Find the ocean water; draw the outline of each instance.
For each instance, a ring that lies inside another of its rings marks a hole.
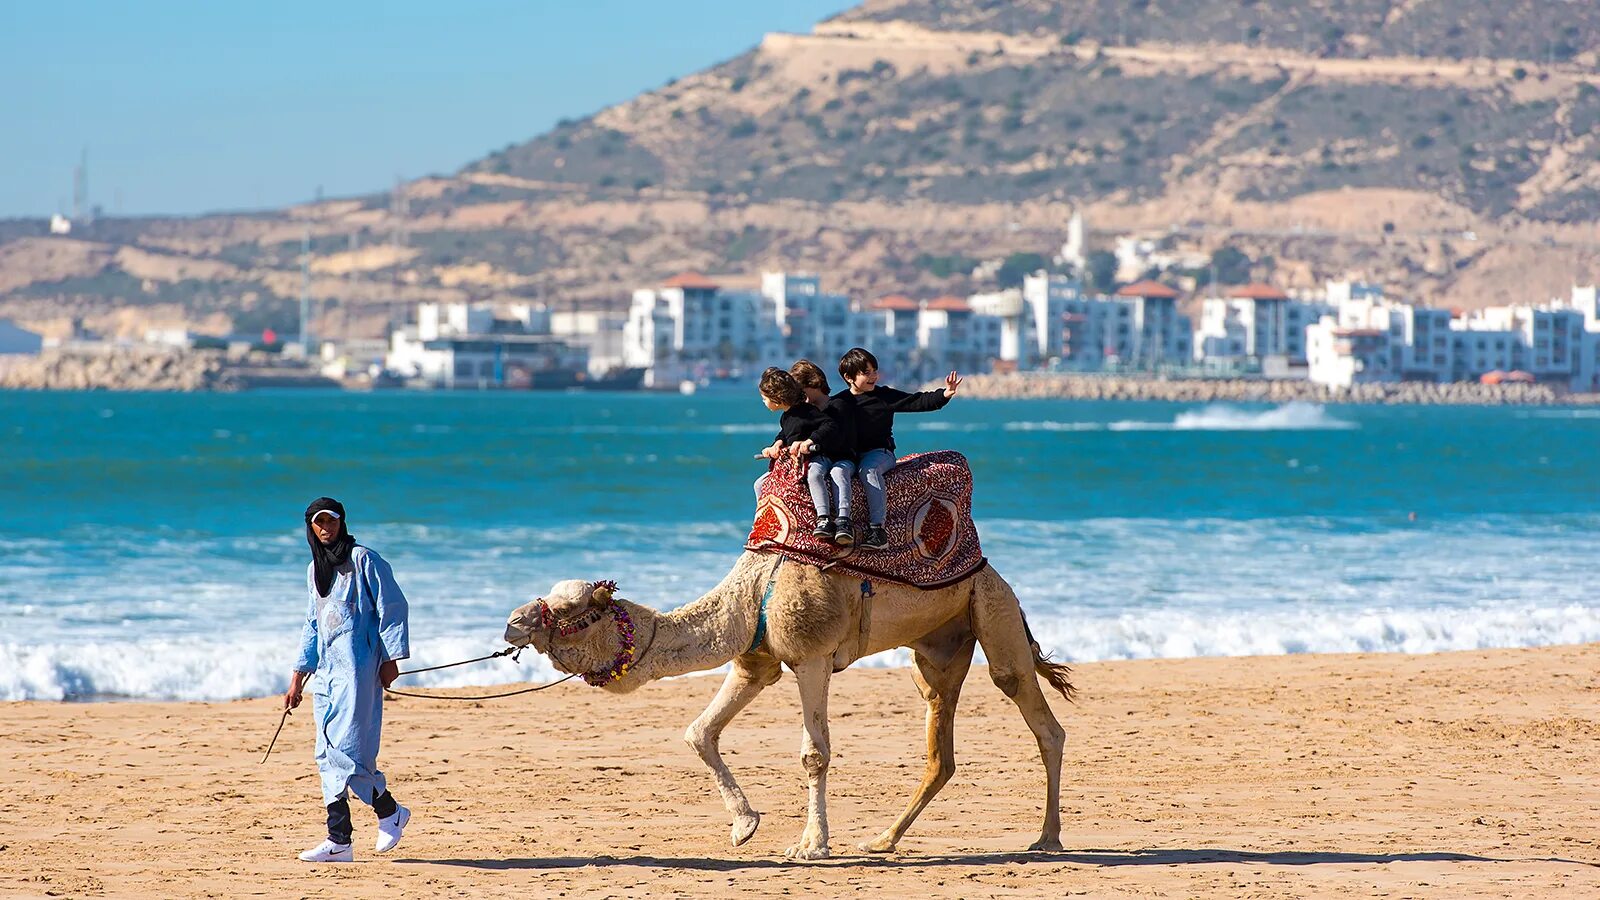
[[[353,534],[389,558],[411,601],[414,666],[451,661],[496,650],[506,614],[562,578],[618,579],[625,597],[667,610],[711,588],[737,557],[752,514],[750,483],[762,469],[751,457],[777,429],[751,389],[748,396],[262,392],[231,395],[0,394],[0,699],[133,698],[221,699],[272,694],[285,686],[305,607],[302,509],[319,494],[345,502]],[[1600,417],[1581,409],[1205,405],[957,400],[943,411],[899,418],[900,452],[950,447],[967,454],[975,473],[974,509],[986,555],[1018,590],[1040,643],[1062,660],[1348,651],[1422,651],[1600,641],[1600,605],[1587,577],[1600,550]],[[532,654],[413,678],[416,686],[494,683],[550,676],[549,665]],[[906,665],[903,650],[864,660],[864,665]]]

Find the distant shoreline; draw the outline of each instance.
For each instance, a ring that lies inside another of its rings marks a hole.
[[[1600,394],[1570,393],[1545,384],[1502,384],[1406,382],[1356,385],[1347,389],[1336,389],[1301,380],[1232,379],[1173,379],[1151,376],[1032,372],[999,375],[975,375],[964,378],[961,394],[974,399],[1045,399],[1172,402],[1234,402],[1387,405],[1416,405],[1535,406],[1600,404]]]
[[[1503,384],[1407,382],[1362,384],[1339,390],[1303,380],[1226,378],[1170,378],[1152,375],[1043,372],[967,375],[960,391],[969,399],[1041,399],[1110,401],[1356,404],[1366,405],[1583,406],[1600,404],[1600,394],[1569,392],[1548,384]],[[454,393],[465,389],[394,388],[338,382],[306,366],[228,360],[220,351],[184,351],[160,348],[126,347],[89,355],[55,351],[0,361],[0,390],[36,391],[225,393],[261,389],[324,389],[356,392],[401,390],[422,393]],[[537,394],[543,391],[496,388]]]

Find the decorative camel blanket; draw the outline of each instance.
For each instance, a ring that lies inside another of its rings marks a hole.
[[[759,490],[755,519],[745,547],[753,551],[778,553],[790,559],[828,569],[837,568],[868,578],[926,589],[940,588],[966,578],[986,564],[971,516],[972,477],[965,457],[956,451],[944,450],[903,457],[886,476],[888,548],[879,550],[839,546],[812,536],[816,516],[804,476],[805,467],[785,457],[774,461]],[[868,510],[860,478],[853,481],[852,511]],[[866,523],[864,515],[854,516],[858,526]]]

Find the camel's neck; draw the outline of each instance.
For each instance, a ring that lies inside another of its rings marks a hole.
[[[636,640],[641,653],[631,674],[644,681],[716,668],[748,650],[756,631],[760,596],[777,558],[746,554],[724,580],[710,592],[685,606],[667,613],[642,610],[636,616]]]

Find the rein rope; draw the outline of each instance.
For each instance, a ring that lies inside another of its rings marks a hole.
[[[485,695],[461,696],[428,694],[397,690],[392,688],[384,688],[386,693],[401,696],[435,700],[472,701],[501,698],[544,690],[562,683],[575,677],[574,673],[556,681],[527,688]],[[480,657],[447,664],[404,671],[399,673],[396,677],[449,668],[483,661],[495,658],[510,656],[514,663],[518,661],[522,647],[509,647],[503,650]]]

